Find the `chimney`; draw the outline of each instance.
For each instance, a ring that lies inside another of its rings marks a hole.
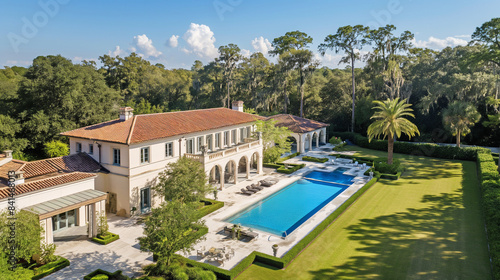
[[[232,110],[234,110],[242,112],[244,111],[243,108],[243,103],[245,102],[241,101],[233,101],[232,104]]]
[[[133,109],[130,107],[121,107],[120,110],[120,119],[121,121],[125,121],[133,117]]]
[[[3,152],[5,156],[5,158],[12,158],[12,155],[13,151],[11,150],[7,150],[3,151]]]
[[[16,171],[15,174],[15,180],[14,182],[16,185],[23,184],[25,179],[24,180],[24,175],[25,171]]]

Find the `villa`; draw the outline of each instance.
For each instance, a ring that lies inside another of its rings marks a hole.
[[[120,118],[66,132],[60,134],[69,137],[71,155],[85,153],[110,172],[100,174],[95,179],[95,189],[109,194],[106,207],[109,212],[128,217],[135,212],[145,213],[162,202],[162,198],[156,197],[152,192],[152,188],[159,173],[163,171],[168,163],[172,163],[184,156],[201,162],[211,182],[220,189],[262,173],[263,144],[259,136],[255,137],[255,121],[264,118],[243,112],[243,101],[234,101],[232,110],[227,108],[215,108],[142,115],[134,115],[130,107],[120,108]]]

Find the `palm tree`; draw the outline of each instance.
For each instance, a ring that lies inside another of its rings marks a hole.
[[[443,125],[449,129],[453,136],[456,136],[456,143],[457,147],[460,147],[460,137],[465,136],[470,133],[470,127],[479,121],[481,116],[478,112],[476,108],[472,104],[461,101],[455,101],[450,103],[443,113]]]
[[[394,136],[400,137],[402,133],[406,134],[411,137],[421,134],[420,133],[417,126],[404,117],[406,116],[415,117],[412,113],[413,109],[409,108],[412,105],[406,103],[406,99],[400,100],[397,98],[393,100],[388,99],[385,101],[372,101],[377,105],[372,108],[377,110],[371,118],[372,119],[376,119],[368,128],[367,133],[370,141],[375,137],[379,138],[381,135],[384,138],[388,137],[388,164],[393,164],[393,156]]]

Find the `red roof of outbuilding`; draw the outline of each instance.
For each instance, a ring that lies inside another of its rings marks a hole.
[[[277,121],[276,126],[282,127],[284,126],[288,127],[290,131],[297,133],[304,133],[316,130],[317,129],[329,126],[329,124],[324,123],[317,121],[309,119],[303,118],[289,114],[279,114],[271,116],[266,119],[272,119]]]

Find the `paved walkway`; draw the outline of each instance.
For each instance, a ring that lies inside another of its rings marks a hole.
[[[124,274],[130,277],[134,277],[142,275],[142,267],[152,263],[152,254],[148,253],[140,252],[137,237],[141,237],[143,232],[142,225],[137,224],[137,218],[125,218],[109,215],[108,220],[110,231],[120,235],[119,239],[107,245],[102,245],[86,240],[81,240],[60,242],[55,253],[70,260],[70,266],[63,269],[43,279],[56,279],[60,280],[73,279],[83,279],[84,276],[99,268],[108,271],[113,272],[117,270],[122,270]]]

